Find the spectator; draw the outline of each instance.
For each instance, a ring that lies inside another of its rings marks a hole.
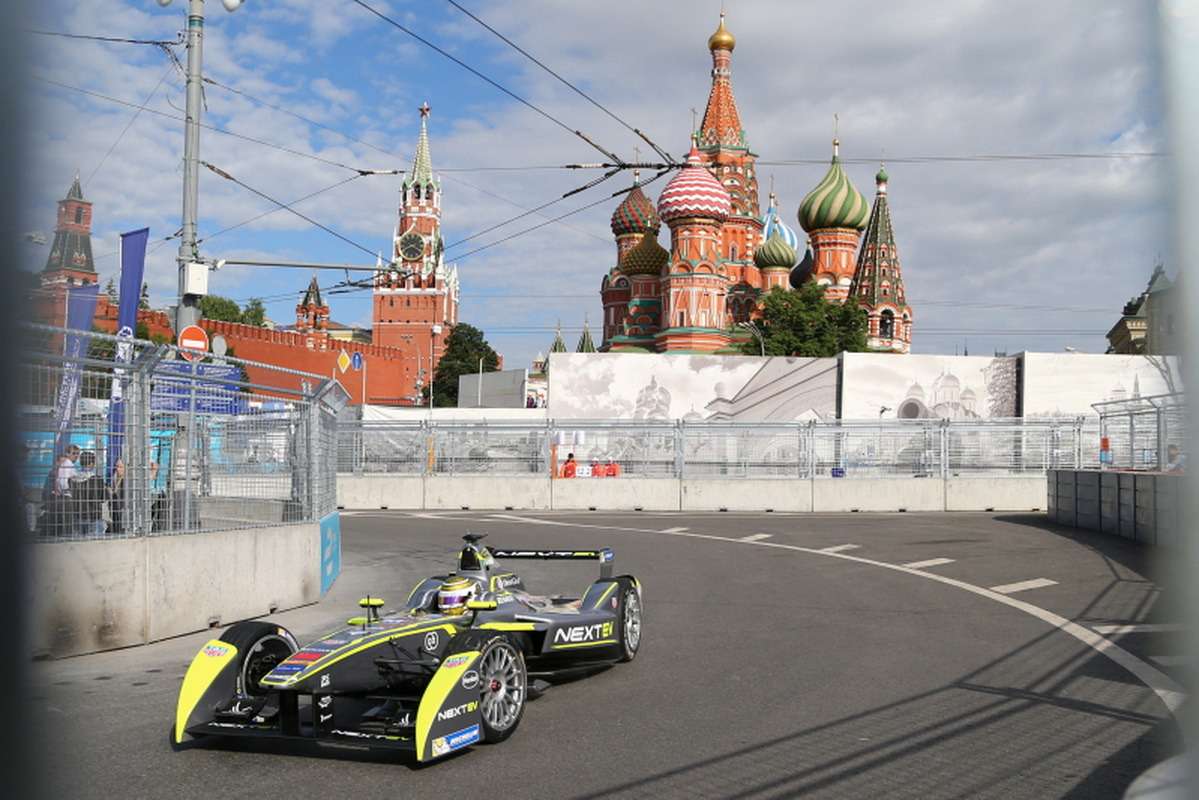
[[[55,465],[54,489],[54,493],[60,496],[70,496],[71,481],[77,477],[76,462],[80,459],[81,451],[77,445],[72,444],[68,446],[63,455]]]
[[[591,466],[591,477],[606,477],[606,469],[601,464],[597,457],[592,459]]]
[[[613,458],[609,457],[606,469],[606,473],[607,477],[619,477],[621,470],[620,466],[615,462]]]
[[[114,466],[112,482],[108,492],[111,522],[110,531],[119,534],[124,533],[125,483],[125,466],[122,459],[118,459]]]
[[[47,484],[48,492],[43,494],[43,509],[41,521],[41,532],[46,535],[59,536],[70,533],[73,523],[71,511],[71,493],[73,481],[77,474],[76,460],[80,458],[80,447],[72,444],[67,447],[63,454],[53,465]]]
[[[1167,461],[1165,468],[1165,472],[1181,473],[1185,472],[1186,466],[1186,456],[1182,454],[1178,445],[1174,444],[1169,444],[1167,450]]]
[[[563,465],[562,470],[562,478],[573,478],[576,476],[577,466],[574,455],[573,453],[569,453],[566,460]]]
[[[103,518],[103,504],[108,496],[108,491],[102,476],[95,472],[96,458],[94,452],[88,451],[81,454],[79,462],[82,469],[72,488],[71,496],[76,535],[85,536],[101,536],[105,530],[105,522]]]

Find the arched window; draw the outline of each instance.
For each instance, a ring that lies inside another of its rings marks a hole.
[[[738,247],[734,244],[730,246],[730,259],[735,261],[738,257]]]
[[[889,310],[884,310],[880,316],[879,327],[879,336],[882,338],[893,338],[895,321],[893,312]]]
[[[418,201],[421,199],[421,188],[419,184],[414,188],[414,199]]]

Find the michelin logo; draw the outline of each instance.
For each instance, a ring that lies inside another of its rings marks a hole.
[[[447,753],[478,742],[480,738],[480,726],[476,724],[443,737],[438,737],[432,741],[432,756],[439,756]]]

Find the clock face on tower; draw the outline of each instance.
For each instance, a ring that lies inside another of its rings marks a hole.
[[[400,253],[405,260],[414,260],[419,259],[424,249],[424,238],[419,234],[414,232],[410,232],[403,235],[400,240]]]

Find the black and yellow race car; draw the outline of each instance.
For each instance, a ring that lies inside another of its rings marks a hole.
[[[632,660],[640,649],[642,629],[641,584],[631,575],[613,576],[614,556],[612,550],[521,550],[481,546],[482,535],[467,534],[454,574],[429,577],[413,588],[403,609],[383,611],[383,600],[371,596],[358,601],[363,614],[347,621],[349,625],[300,648],[294,636],[279,625],[255,621],[239,622],[200,648],[182,682],[171,739],[175,746],[209,737],[260,737],[407,750],[423,763],[473,744],[503,741],[517,729],[527,700],[548,688],[546,679],[562,672]],[[577,598],[529,594],[519,576],[499,568],[499,559],[596,560],[601,575]]]

